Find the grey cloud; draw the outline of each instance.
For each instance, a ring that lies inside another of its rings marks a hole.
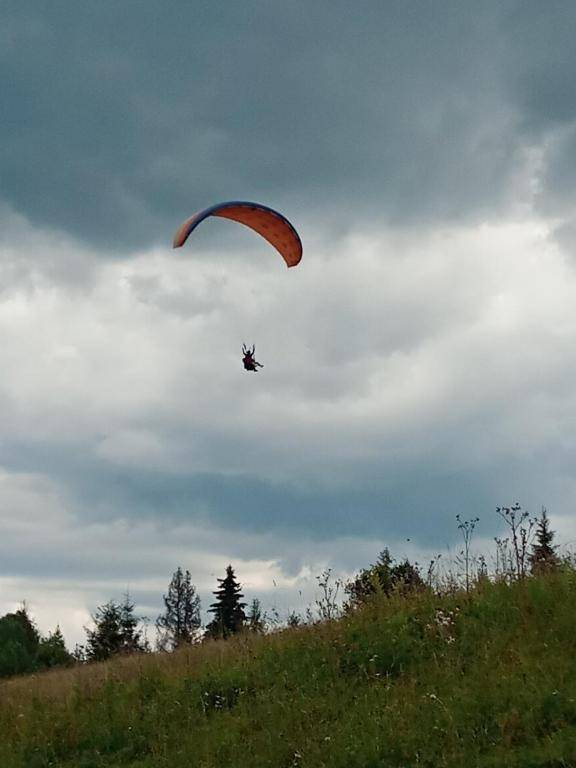
[[[299,488],[289,484],[270,483],[256,476],[230,477],[206,474],[180,475],[172,473],[119,467],[87,459],[85,452],[53,445],[35,449],[28,444],[21,456],[14,446],[4,447],[1,458],[6,466],[42,468],[66,493],[83,524],[111,524],[114,520],[123,519],[136,523],[148,521],[157,526],[159,537],[184,523],[217,528],[225,541],[228,535],[242,557],[270,557],[293,562],[298,541],[326,542],[343,537],[408,537],[439,546],[444,545],[455,515],[465,502],[467,514],[486,515],[503,497],[523,491],[532,499],[536,493],[536,479],[526,485],[526,464],[520,462],[465,468],[432,466],[428,458],[401,460],[388,456],[364,469],[357,482],[344,489]],[[88,571],[94,577],[99,567],[96,562],[81,564],[82,554],[69,553],[67,573]],[[42,568],[47,572],[64,568],[60,553],[54,553],[52,566],[47,552],[42,559]],[[266,536],[259,546],[255,539],[244,549],[235,538],[239,536]],[[3,555],[3,563],[15,569],[21,555]],[[523,488],[517,488],[516,475],[523,478]],[[119,563],[116,571],[125,572]]]
[[[7,117],[0,130],[0,169],[3,197],[17,210],[42,225],[59,228],[115,251],[154,242],[169,242],[173,229],[189,211],[218,199],[264,198],[305,221],[309,210],[321,211],[325,221],[335,220],[334,211],[350,210],[378,221],[450,218],[494,211],[505,205],[507,190],[522,157],[514,129],[516,116],[503,99],[500,24],[505,16],[499,3],[470,6],[460,3],[363,3],[362,12],[346,3],[258,2],[228,5],[176,2],[102,2],[90,9],[67,0],[43,5],[6,1],[1,11],[7,44],[2,51],[2,98]]]
[[[5,107],[0,125],[0,301],[2,367],[0,464],[15,473],[34,472],[51,479],[76,517],[72,523],[55,518],[53,546],[45,530],[31,528],[17,546],[9,547],[10,519],[0,560],[4,575],[81,578],[86,591],[100,589],[99,572],[107,570],[106,589],[143,570],[164,581],[184,553],[274,561],[291,577],[318,559],[354,570],[374,558],[380,546],[407,538],[439,549],[456,538],[455,513],[491,518],[495,506],[518,499],[535,512],[543,502],[554,512],[569,513],[574,499],[574,283],[541,225],[530,223],[460,227],[513,210],[561,218],[557,237],[573,238],[574,57],[569,31],[576,12],[570,3],[367,2],[359,4],[265,0],[231,4],[167,2],[32,3],[6,1],[0,7],[0,91]],[[207,202],[234,197],[260,199],[286,210],[315,256],[283,278],[250,233],[225,222],[207,222],[198,232],[192,270],[185,256],[162,249],[106,265],[98,258],[169,240],[181,218]],[[122,520],[129,530],[148,525],[146,536],[122,539],[126,554],[116,565],[105,544],[88,538]],[[236,353],[242,340],[256,342],[267,368],[257,378],[244,376]],[[176,543],[173,537],[184,525],[199,532]],[[152,603],[153,586],[137,584],[145,604]],[[540,162],[529,179],[527,156]],[[40,519],[45,498],[35,496]]]
[[[562,223],[558,227],[561,243],[564,228],[568,229],[574,225],[574,215],[576,200],[576,121],[556,134],[550,141],[546,156],[546,164],[540,179],[540,187],[537,199],[538,207],[547,215],[561,219]]]
[[[535,148],[538,154],[538,166],[535,171],[536,189],[533,202],[537,213],[557,221],[555,236],[557,243],[568,253],[574,254],[575,248],[573,233],[576,180],[576,166],[574,162],[574,129],[576,118],[576,95],[573,85],[576,75],[576,50],[574,46],[574,27],[576,20],[576,8],[569,0],[555,0],[544,5],[534,0],[523,0],[507,16],[502,31],[508,42],[505,58],[506,65],[502,73],[502,82],[508,104],[518,114],[517,130],[519,139],[525,146]]]
[[[421,536],[438,543],[462,505],[479,516],[513,495],[535,505],[555,502],[558,471],[542,460],[547,452],[559,459],[558,438],[564,439],[566,463],[574,450],[564,427],[574,410],[571,385],[574,363],[571,339],[554,331],[572,319],[573,288],[551,250],[546,264],[540,259],[541,241],[514,228],[497,233],[508,261],[494,253],[495,234],[473,232],[435,239],[426,258],[417,259],[410,243],[400,246],[396,264],[386,237],[359,248],[351,268],[345,258],[318,274],[304,272],[282,295],[265,296],[256,310],[242,300],[229,304],[223,296],[221,327],[184,322],[164,286],[177,286],[176,297],[189,296],[192,308],[211,290],[216,267],[194,271],[189,284],[177,258],[158,271],[159,258],[143,259],[133,267],[142,280],[134,280],[124,264],[106,265],[93,295],[69,305],[61,294],[43,310],[44,296],[16,312],[17,323],[2,346],[6,370],[2,389],[14,399],[5,403],[0,463],[13,471],[41,472],[68,491],[82,523],[147,520],[157,524],[161,535],[186,521],[261,538],[269,533],[268,554],[283,559],[283,550],[305,539],[317,544],[343,537]],[[261,325],[271,358],[262,377],[248,378],[219,337],[228,326],[237,345],[239,330],[253,321]],[[45,339],[78,350],[72,365],[61,358],[43,364]],[[291,339],[285,331],[286,306],[298,306]],[[256,280],[256,289],[276,284],[272,270]],[[24,315],[41,318],[42,328],[18,320]],[[249,282],[255,275],[243,271],[229,278]],[[251,543],[244,556],[265,554]],[[94,319],[102,314],[94,346]],[[332,290],[337,300],[324,309]],[[310,333],[313,351],[305,350]],[[316,338],[316,321],[324,329]],[[321,295],[312,289],[318,279]],[[141,306],[142,291],[149,302]]]
[[[554,0],[544,5],[535,0],[523,0],[522,2],[509,4],[510,12],[504,16],[501,33],[507,41],[506,66],[502,73],[509,98],[519,109],[523,130],[533,136],[542,135],[546,130],[570,123],[576,116],[576,98],[572,85],[576,70],[576,53],[573,43],[573,31],[576,14],[574,6],[569,0]]]

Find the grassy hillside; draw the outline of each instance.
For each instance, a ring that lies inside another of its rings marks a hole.
[[[576,765],[576,573],[569,571],[552,577],[533,579],[511,585],[486,583],[470,594],[383,599],[348,618],[264,637],[245,636],[173,654],[121,659],[109,663],[11,680],[0,684],[0,767],[5,768],[93,768],[123,766],[131,768],[245,766],[358,768],[423,766],[552,768]]]

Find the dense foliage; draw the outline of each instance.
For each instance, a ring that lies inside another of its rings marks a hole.
[[[361,571],[356,578],[346,585],[345,590],[348,596],[350,607],[354,607],[366,602],[370,597],[379,592],[388,597],[395,591],[407,592],[421,590],[425,586],[417,567],[405,559],[399,563],[395,563],[387,547],[380,554],[375,564]]]
[[[66,649],[63,636],[58,627],[46,637],[42,637],[38,631],[26,608],[22,607],[13,613],[9,613],[0,618],[0,677],[6,677],[14,675],[38,671],[56,666],[65,666],[72,663],[72,658]]]

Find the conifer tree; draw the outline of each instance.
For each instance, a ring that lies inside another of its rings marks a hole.
[[[8,614],[3,618],[13,617],[16,622],[22,629],[25,638],[26,646],[31,653],[35,652],[40,641],[40,634],[37,628],[34,620],[29,613],[26,603],[22,603],[22,607],[16,610],[15,614]]]
[[[209,611],[214,614],[214,618],[206,628],[206,636],[216,638],[226,638],[242,629],[246,621],[244,610],[246,603],[241,602],[242,594],[240,585],[236,580],[233,568],[230,564],[226,570],[226,577],[218,580],[220,587],[213,593],[217,601],[210,606]]]
[[[86,629],[88,639],[85,654],[88,661],[98,661],[105,660],[116,654],[123,653],[145,652],[149,650],[147,641],[143,637],[143,632],[138,630],[138,625],[142,618],[134,614],[134,604],[127,593],[122,604],[112,600],[102,606],[98,607],[93,618],[95,629]]]
[[[552,544],[555,533],[550,528],[550,523],[547,515],[547,511],[543,506],[540,518],[538,519],[536,527],[535,540],[532,546],[532,550],[529,556],[529,561],[532,573],[537,574],[552,570],[560,564],[559,558],[556,552],[557,547]]]
[[[38,652],[38,659],[39,663],[42,668],[50,668],[60,666],[71,666],[74,662],[74,657],[67,651],[63,635],[58,625],[55,630],[46,637],[44,637],[40,640]]]
[[[201,624],[200,607],[200,599],[196,592],[196,588],[191,582],[191,575],[187,569],[184,573],[180,566],[174,573],[168,589],[168,594],[163,596],[165,608],[164,613],[159,616],[156,622],[158,633],[158,647],[163,650],[171,650],[196,642]]]
[[[90,661],[103,661],[122,650],[121,607],[116,601],[110,601],[105,604],[97,607],[96,611],[92,618],[95,626],[93,630],[87,629],[86,659]]]
[[[150,650],[148,642],[145,636],[144,630],[139,630],[138,625],[143,621],[148,621],[144,617],[136,616],[134,612],[135,605],[127,592],[120,607],[120,624],[122,636],[122,645],[121,652],[126,653],[149,652]]]

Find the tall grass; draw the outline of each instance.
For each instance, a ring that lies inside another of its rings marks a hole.
[[[7,681],[0,685],[0,767],[5,768],[100,768],[118,766],[145,768],[288,767],[372,768],[386,766],[549,768],[576,765],[576,573],[567,568],[557,574],[511,583],[485,581],[471,588],[440,597],[432,592],[387,598],[377,597],[366,607],[340,619],[287,630],[268,636],[245,635],[170,654],[132,657],[96,665]]]

